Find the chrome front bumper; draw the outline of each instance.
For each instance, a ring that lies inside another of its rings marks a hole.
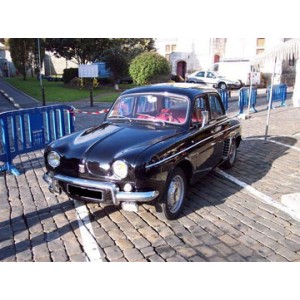
[[[43,177],[45,181],[49,184],[49,190],[53,193],[60,194],[62,191],[59,182],[64,182],[64,183],[88,189],[93,189],[95,190],[108,192],[110,193],[113,204],[118,205],[122,202],[149,202],[153,200],[158,197],[159,193],[158,191],[138,192],[124,192],[120,191],[116,184],[107,182],[100,182],[98,181],[71,177],[57,174],[52,177],[46,172]],[[103,202],[100,199],[99,202]]]

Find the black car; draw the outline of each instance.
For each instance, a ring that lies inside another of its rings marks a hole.
[[[52,143],[46,147],[44,154],[47,171],[45,178],[50,185],[50,190],[56,193],[66,192],[73,199],[106,203],[117,205],[122,204],[123,208],[128,209],[137,208],[137,202],[149,202],[155,204],[158,209],[162,209],[167,219],[174,219],[178,217],[184,202],[188,184],[193,183],[217,166],[222,165],[226,168],[232,167],[236,159],[237,149],[241,140],[241,128],[238,120],[229,118],[225,112],[220,96],[215,89],[199,85],[184,83],[159,84],[135,88],[123,92],[111,107],[103,123],[94,127],[64,137]]]

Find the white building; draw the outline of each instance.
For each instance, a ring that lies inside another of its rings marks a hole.
[[[184,78],[186,75],[198,70],[206,70],[211,68],[213,63],[225,60],[252,60],[256,55],[267,51],[273,47],[286,41],[288,39],[280,38],[159,38],[155,40],[155,46],[160,54],[167,58],[171,64],[172,70],[172,74],[177,74]],[[293,66],[293,62],[278,62],[275,73],[280,77],[282,82],[286,82],[290,84],[294,84],[295,67]],[[267,62],[260,66],[261,71],[264,75],[266,81],[270,81],[270,75],[273,71],[273,62]]]

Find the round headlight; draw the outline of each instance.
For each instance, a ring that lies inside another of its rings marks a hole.
[[[114,162],[112,166],[114,174],[122,179],[126,177],[128,173],[128,168],[127,164],[122,161],[118,160]]]
[[[60,164],[60,157],[58,153],[54,151],[51,151],[47,156],[47,160],[50,166],[54,168],[58,167]]]

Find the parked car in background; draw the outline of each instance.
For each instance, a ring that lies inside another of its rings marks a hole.
[[[187,81],[189,83],[200,83],[208,85],[216,88],[223,89],[238,89],[242,87],[242,82],[238,80],[231,80],[225,77],[219,76],[215,72],[209,71],[197,71],[188,76]]]
[[[221,61],[213,64],[212,68],[211,70],[215,71],[219,76],[223,76],[227,78],[236,78],[241,81],[244,85],[250,85],[251,83],[254,85],[260,85],[261,83],[261,74],[259,66],[254,65],[248,60],[224,60],[226,61]]]
[[[163,211],[166,219],[174,219],[178,217],[182,209],[186,196],[187,185],[195,182],[216,167],[222,165],[226,168],[230,168],[234,165],[237,154],[237,149],[241,140],[241,127],[238,119],[230,118],[226,115],[220,96],[214,88],[206,88],[202,85],[181,83],[159,84],[130,89],[122,93],[111,107],[103,123],[82,131],[77,132],[53,142],[45,148],[44,156],[47,173],[44,177],[49,184],[50,191],[59,194],[64,191],[70,198],[79,200],[120,205],[125,209],[137,209],[137,203],[152,203],[156,205],[157,209]]]

